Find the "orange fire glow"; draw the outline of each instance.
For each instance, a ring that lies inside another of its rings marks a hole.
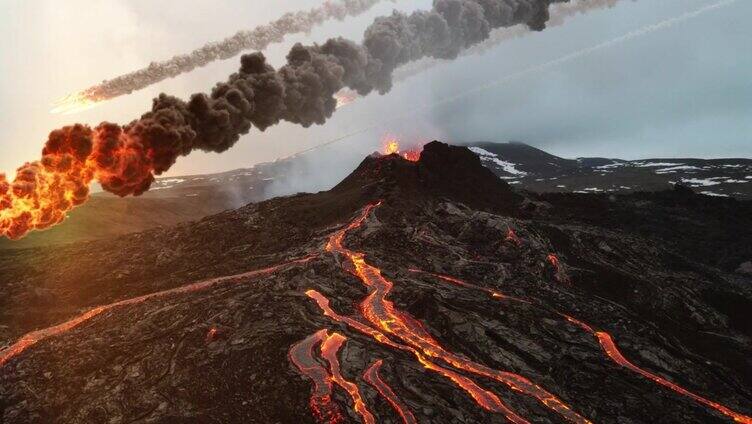
[[[548,262],[552,265],[554,269],[558,271],[560,267],[560,262],[558,256],[552,253],[547,256],[547,258]]]
[[[314,384],[309,403],[314,416],[318,422],[335,424],[340,423],[345,421],[344,417],[336,404],[332,402],[332,397],[333,381],[330,373],[318,362],[314,356],[314,348],[328,338],[327,329],[322,329],[305,339],[292,346],[289,352],[290,361],[294,364],[303,375],[312,380]]]
[[[133,140],[122,128],[112,124],[103,124],[94,129],[81,125],[66,127],[52,132],[42,152],[42,158],[38,161],[27,163],[18,169],[12,182],[0,173],[0,236],[18,240],[33,230],[41,230],[62,222],[73,208],[87,201],[89,196],[89,185],[96,179],[110,192],[121,195],[143,193],[153,181],[155,168],[154,153],[137,140]]]
[[[398,139],[394,137],[389,136],[384,139],[383,144],[383,154],[386,155],[396,154],[401,156],[405,159],[409,161],[416,162],[420,159],[421,151],[416,149],[405,151],[400,151],[400,143]]]

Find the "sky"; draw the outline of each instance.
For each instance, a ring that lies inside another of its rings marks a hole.
[[[622,0],[616,7],[571,19],[564,25],[506,42],[483,54],[461,58],[401,81],[386,95],[373,94],[337,111],[325,125],[305,129],[285,122],[262,133],[254,129],[225,154],[194,153],[179,160],[168,175],[217,172],[274,160],[347,134],[356,133],[328,148],[334,158],[324,167],[341,167],[380,147],[382,137],[395,134],[409,144],[437,139],[454,143],[477,141],[522,141],[564,157],[600,156],[630,159],[654,157],[752,157],[752,57],[751,1],[743,0],[676,25],[507,82],[476,90],[480,86],[714,2],[710,0]],[[273,20],[285,12],[318,6],[321,0],[167,0],[156,2],[149,0],[1,0],[4,12],[0,17],[0,170],[11,175],[22,163],[37,159],[47,134],[53,129],[77,122],[95,125],[104,120],[125,124],[149,109],[153,96],[163,92],[186,98],[194,92],[206,91],[238,68],[238,58],[225,60],[74,115],[50,115],[50,104],[59,97],[148,64]],[[297,35],[265,51],[272,64],[280,65],[293,42],[320,42],[337,35],[360,41],[364,29],[377,16],[388,14],[395,8],[405,11],[430,8],[431,0],[400,0],[381,4],[367,14],[341,22],[332,22],[306,35]]]

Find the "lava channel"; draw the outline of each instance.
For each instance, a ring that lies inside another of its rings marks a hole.
[[[321,350],[322,356],[326,359],[330,366],[331,376],[332,381],[345,390],[349,395],[353,402],[355,411],[360,415],[364,424],[375,424],[375,418],[368,409],[361,395],[357,385],[347,380],[342,376],[338,359],[337,354],[343,344],[346,340],[346,337],[338,333],[333,333],[325,338],[321,345]]]
[[[653,373],[638,367],[623,356],[610,334],[603,331],[597,331],[584,322],[565,314],[555,312],[561,317],[596,337],[604,353],[615,363],[677,393],[709,407],[731,418],[736,422],[747,424],[752,424],[752,418],[736,412],[722,405],[695,394]],[[430,275],[454,285],[492,293],[492,297],[501,298],[532,304],[525,300],[508,296],[464,281],[458,278],[415,269],[409,271]]]
[[[504,414],[513,424],[529,424],[526,420],[519,416],[509,408],[493,393],[479,386],[470,379],[458,373],[440,366],[428,359],[419,351],[409,346],[394,342],[381,332],[353,318],[340,315],[331,309],[329,299],[313,289],[306,291],[307,296],[315,300],[325,315],[337,322],[343,323],[383,344],[392,348],[405,351],[413,354],[424,368],[437,373],[451,381],[465,392],[481,407],[490,412]]]
[[[290,361],[296,366],[301,373],[313,381],[314,385],[309,404],[316,420],[323,423],[339,423],[345,420],[336,404],[332,403],[332,379],[330,374],[315,358],[313,352],[315,347],[324,341],[327,337],[327,329],[322,329],[310,336],[292,346],[289,352]]]
[[[563,315],[567,320],[595,336],[605,354],[615,363],[645,377],[650,380],[675,392],[713,409],[733,419],[737,423],[752,424],[752,417],[743,415],[732,410],[725,406],[693,393],[684,388],[669,381],[662,377],[641,368],[634,364],[624,357],[618,348],[610,334],[602,331],[595,331],[592,327],[585,323],[569,316]]]
[[[376,327],[418,350],[427,357],[436,358],[460,370],[499,381],[513,390],[534,397],[547,407],[570,421],[577,423],[589,423],[590,421],[579,415],[557,397],[523,376],[509,372],[495,370],[446,350],[413,319],[403,312],[396,310],[392,302],[387,298],[394,284],[382,275],[380,269],[367,263],[362,252],[355,252],[343,246],[342,241],[348,232],[361,226],[373,209],[382,204],[380,202],[364,207],[362,214],[344,228],[334,233],[330,238],[326,246],[327,251],[346,257],[354,268],[354,272],[369,290],[369,294],[359,307],[364,317]]]
[[[378,391],[382,397],[386,399],[405,424],[417,424],[417,421],[412,413],[409,409],[397,396],[388,384],[381,379],[379,372],[383,362],[382,360],[377,360],[367,369],[363,376],[364,380]]]
[[[305,263],[311,260],[317,256],[309,256],[265,268],[235,275],[216,278],[145,295],[95,307],[67,321],[57,325],[28,333],[20,338],[17,342],[0,351],[0,367],[4,366],[9,360],[18,355],[30,347],[41,341],[66,332],[99,315],[114,308],[138,304],[151,299],[158,298],[170,295],[201,291],[222,283],[231,282],[273,273],[282,268],[287,266]]]

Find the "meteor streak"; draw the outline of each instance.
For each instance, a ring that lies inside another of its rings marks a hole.
[[[309,10],[287,13],[275,21],[251,30],[240,31],[221,41],[209,43],[187,54],[177,55],[165,61],[151,63],[146,67],[114,78],[62,98],[54,103],[51,113],[73,114],[94,107],[101,102],[142,89],[169,78],[173,78],[215,61],[228,59],[248,50],[264,51],[270,44],[282,42],[287,35],[298,33],[309,33],[313,28],[333,19],[341,21],[350,16],[357,16],[367,11],[382,0],[338,0],[336,1],[325,1],[323,5]]]

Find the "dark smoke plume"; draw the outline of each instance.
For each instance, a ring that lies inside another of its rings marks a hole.
[[[434,0],[433,9],[406,14],[395,12],[389,16],[377,18],[365,32],[364,41],[360,44],[341,38],[333,38],[320,45],[295,45],[288,54],[286,64],[277,70],[267,63],[263,53],[242,55],[240,69],[208,94],[195,94],[187,101],[163,94],[153,100],[152,110],[124,127],[106,122],[93,129],[80,125],[53,131],[43,153],[43,160],[22,167],[12,185],[0,174],[0,234],[17,238],[32,229],[44,228],[61,221],[65,211],[84,201],[88,193],[88,182],[97,179],[104,189],[121,196],[140,194],[148,190],[155,176],[167,171],[178,158],[196,150],[219,152],[227,150],[254,127],[263,130],[283,120],[307,126],[324,123],[338,105],[333,95],[345,87],[364,95],[374,91],[385,93],[391,89],[393,72],[399,66],[424,58],[453,59],[462,51],[487,39],[493,29],[523,24],[533,30],[543,30],[549,18],[549,5],[568,0]],[[51,206],[64,203],[66,210]]]

